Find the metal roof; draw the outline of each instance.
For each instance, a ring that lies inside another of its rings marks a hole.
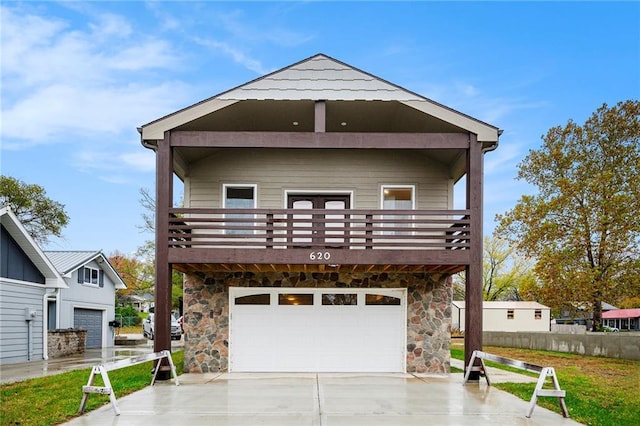
[[[101,264],[102,268],[114,284],[116,289],[126,289],[126,285],[120,276],[100,250],[98,251],[48,251],[44,252],[62,275],[68,275],[92,261],[96,259]]]
[[[45,253],[61,274],[65,275],[72,272],[85,265],[96,258],[101,254],[101,251],[45,251]]]

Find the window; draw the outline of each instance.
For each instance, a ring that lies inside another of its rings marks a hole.
[[[270,294],[257,294],[255,295],[251,295],[236,297],[235,300],[235,305],[270,305]]]
[[[256,207],[256,185],[229,185],[225,184],[223,187],[224,197],[224,208],[233,209],[252,209]],[[226,222],[225,234],[249,234],[253,233],[252,228],[256,225],[252,222],[247,222],[237,221],[237,219],[248,218],[253,218],[252,214],[226,214],[225,216],[227,218],[236,220]]]
[[[414,186],[382,185],[382,195],[381,197],[383,210],[413,210],[415,206],[414,197]],[[385,215],[383,219],[396,221],[398,222],[385,223],[384,227],[403,228],[409,228],[412,226],[411,219],[411,215]],[[388,235],[401,235],[410,233],[405,229],[400,229],[396,231],[384,232]]]
[[[401,305],[401,299],[396,297],[377,294],[366,294],[365,299],[365,305]]]
[[[508,309],[507,312],[507,319],[514,319],[514,309]]]
[[[339,293],[335,294],[322,294],[322,305],[357,305],[357,294],[345,294]]]
[[[78,269],[78,283],[97,286],[102,287],[104,286],[104,272],[103,270],[90,267],[86,267]]]
[[[279,298],[278,305],[313,305],[313,294],[279,294],[278,297]]]
[[[542,310],[540,309],[536,309],[534,314],[534,318],[537,320],[541,320],[542,318]]]

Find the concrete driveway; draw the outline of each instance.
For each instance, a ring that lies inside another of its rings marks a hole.
[[[447,376],[417,376],[406,374],[265,374],[232,373],[228,374],[185,374],[179,377],[180,385],[176,387],[172,381],[162,382],[117,400],[121,413],[116,417],[110,404],[71,421],[70,425],[234,425],[241,426],[264,425],[284,426],[293,425],[337,426],[344,425],[530,425],[574,425],[579,424],[538,406],[530,419],[526,418],[528,403],[509,394],[488,386],[484,382],[462,386],[462,375],[458,373]],[[90,398],[100,397],[92,394]]]

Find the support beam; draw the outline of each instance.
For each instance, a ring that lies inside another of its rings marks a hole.
[[[468,133],[371,133],[349,132],[230,132],[205,131],[173,131],[171,135],[171,147],[207,148],[320,148],[353,149],[469,149],[469,138]],[[321,107],[316,104],[316,115]]]
[[[168,248],[167,244],[169,233],[169,210],[172,206],[173,194],[173,163],[170,132],[165,132],[164,140],[159,142],[156,154],[156,269],[155,305],[154,351],[159,352],[166,350],[171,351],[171,329],[170,319],[172,303],[171,291],[172,287],[172,268],[168,258]],[[161,366],[158,380],[169,380],[169,372]],[[156,362],[166,363],[161,360]]]
[[[314,131],[317,133],[324,133],[326,130],[326,101],[315,101],[315,110]]]
[[[482,351],[483,305],[482,278],[483,234],[482,230],[483,218],[483,160],[482,145],[478,143],[476,135],[471,134],[470,146],[467,152],[466,195],[467,208],[470,212],[471,227],[475,231],[471,234],[470,243],[470,261],[465,274],[466,279],[465,300],[466,311],[465,322],[465,365],[468,367],[472,354],[475,350]],[[478,371],[472,371],[469,378],[474,381],[479,379]]]

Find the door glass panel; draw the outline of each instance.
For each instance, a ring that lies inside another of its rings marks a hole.
[[[366,305],[401,305],[401,299],[396,297],[377,294],[366,294],[365,301]]]
[[[313,294],[278,294],[278,305],[313,305]]]
[[[270,294],[258,294],[256,295],[250,295],[238,297],[235,298],[235,305],[270,305]]]
[[[312,214],[294,214],[293,217],[294,220],[293,225],[294,229],[292,233],[296,236],[292,239],[294,243],[308,243],[312,241]],[[293,202],[293,209],[312,209],[314,204],[309,200],[297,200]],[[299,235],[307,235],[310,237],[302,237]]]
[[[325,232],[327,236],[335,235],[344,236],[344,229],[345,225],[343,221],[346,215],[338,214],[325,214],[326,222],[326,228]],[[330,210],[343,210],[346,208],[345,201],[341,200],[335,200],[331,201],[326,201],[324,208]],[[345,238],[328,237],[324,240],[328,243],[343,243]]]
[[[345,294],[340,293],[336,294],[322,294],[322,305],[357,305],[357,294]]]

